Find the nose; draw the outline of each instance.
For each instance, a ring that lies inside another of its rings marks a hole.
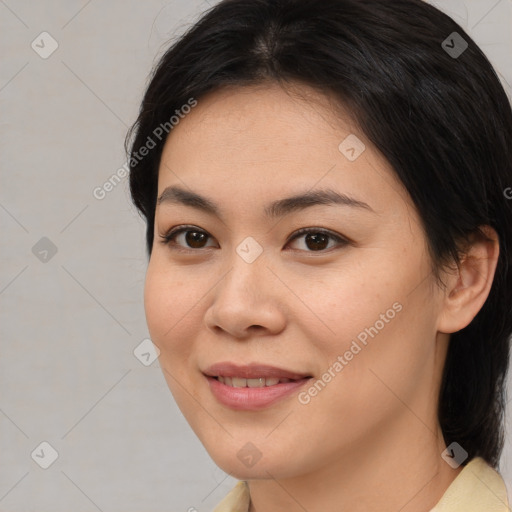
[[[224,332],[238,339],[244,339],[256,336],[266,336],[276,334],[283,330],[285,325],[284,300],[286,289],[267,265],[266,259],[261,255],[251,263],[246,262],[235,252],[230,261],[231,266],[212,290],[211,303],[205,314],[205,320],[206,326],[217,334]]]

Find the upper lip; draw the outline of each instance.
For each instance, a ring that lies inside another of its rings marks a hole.
[[[247,365],[239,365],[229,362],[219,362],[208,367],[203,373],[208,376],[215,377],[221,376],[226,377],[239,377],[248,379],[261,377],[268,378],[283,378],[294,380],[302,379],[310,376],[309,374],[301,373],[280,368],[259,363],[251,363]]]

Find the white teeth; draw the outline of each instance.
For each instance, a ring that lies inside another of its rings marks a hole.
[[[265,387],[265,381],[267,381],[263,378],[257,378],[255,379],[247,379],[247,386],[251,388],[256,388]]]
[[[218,376],[217,379],[222,383],[231,387],[235,387],[239,388],[244,387],[255,388],[259,388],[277,385],[278,383],[282,383],[291,382],[291,379],[283,378],[284,379],[274,378],[253,378],[249,379],[236,377],[228,377]]]
[[[232,377],[232,386],[235,387],[241,388],[242,387],[246,387],[247,385],[247,379],[244,378]]]

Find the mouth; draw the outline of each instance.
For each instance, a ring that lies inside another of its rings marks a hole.
[[[258,380],[261,384],[261,379],[269,380],[274,379],[285,381],[296,380],[311,377],[310,374],[295,371],[259,363],[252,363],[244,365],[240,365],[230,362],[221,362],[210,366],[202,372],[207,376],[218,378],[244,379],[250,381]],[[263,387],[260,385],[254,387]],[[245,387],[245,385],[239,387]]]
[[[255,363],[242,366],[226,362],[216,364],[203,371],[213,395],[221,404],[235,410],[261,410],[289,396],[303,386],[311,379],[313,375]]]
[[[248,387],[249,388],[258,388],[274,386],[280,383],[286,383],[294,381],[294,379],[282,378],[267,378],[263,377],[253,378],[234,377],[222,376],[217,376],[213,378],[215,378],[221,383],[231,387],[240,388]]]

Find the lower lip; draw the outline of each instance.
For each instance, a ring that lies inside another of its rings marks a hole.
[[[239,387],[241,388],[233,387],[223,384],[214,377],[206,376],[210,386],[212,393],[219,402],[224,405],[236,410],[259,410],[265,408],[282,399],[294,393],[308,382],[311,378],[305,378],[300,380],[276,384],[276,385],[257,388]]]

